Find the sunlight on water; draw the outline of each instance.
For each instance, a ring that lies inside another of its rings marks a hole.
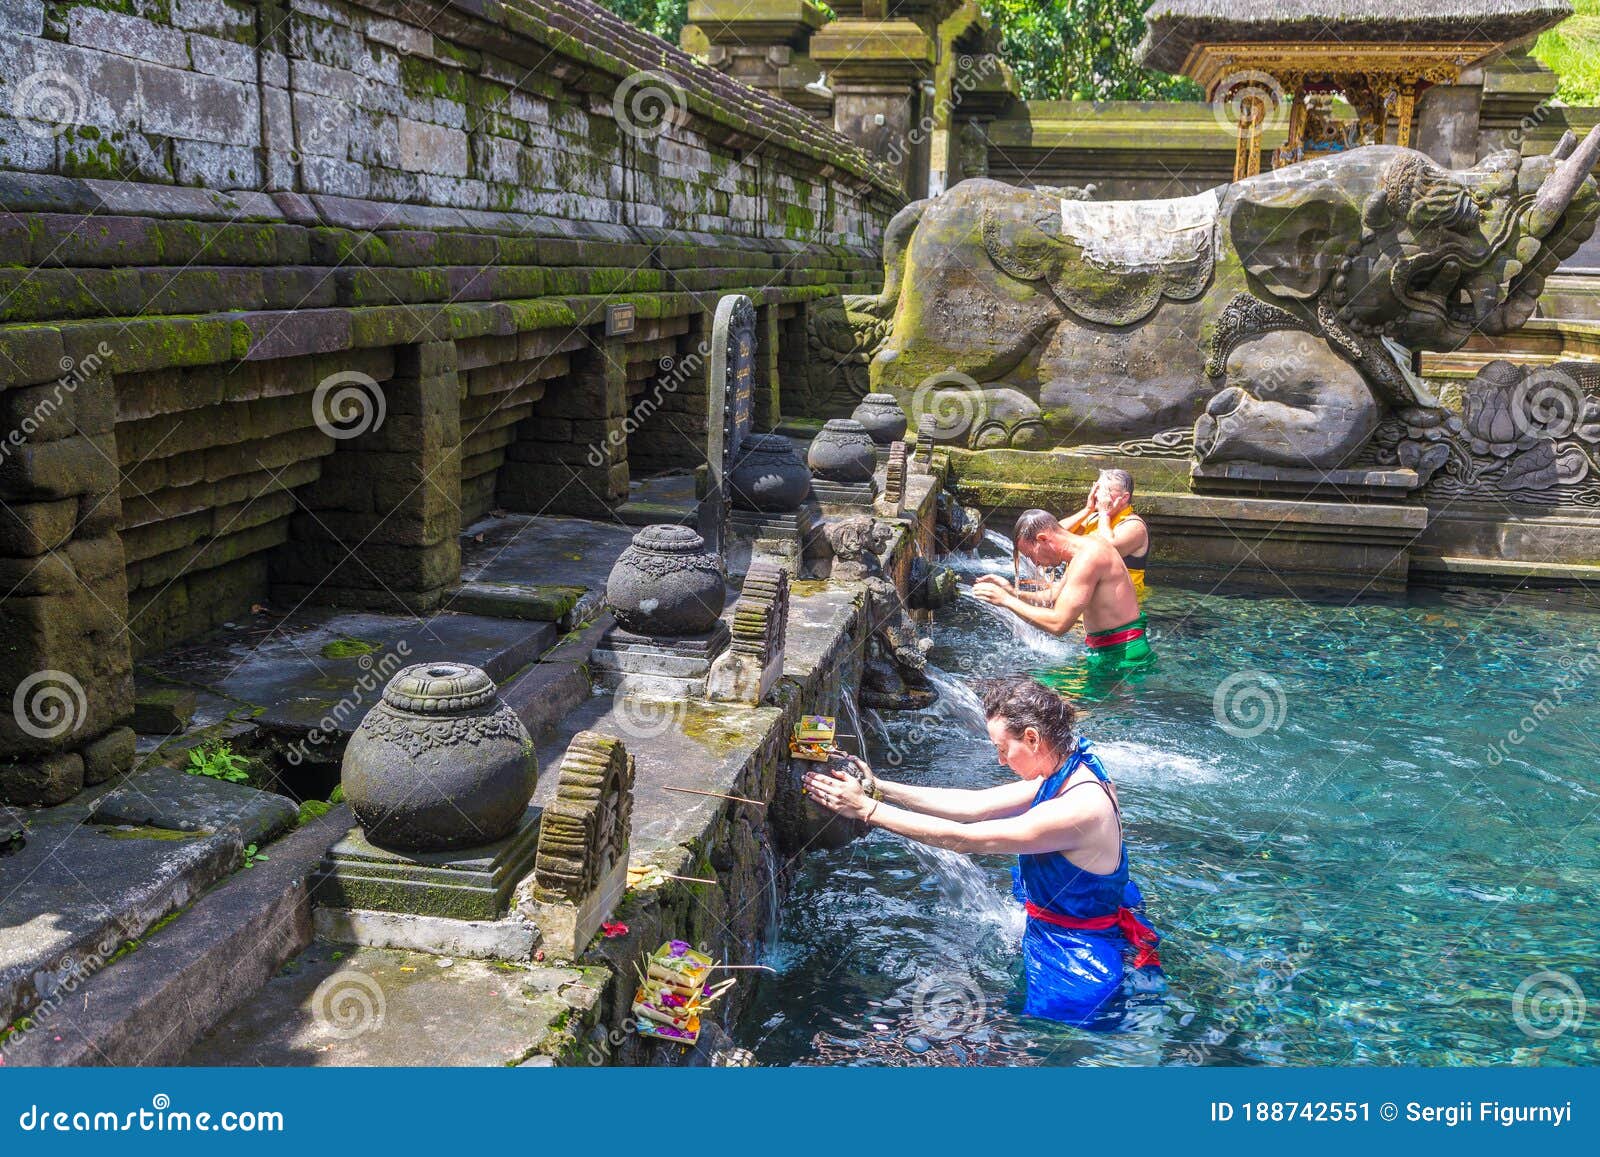
[[[927,850],[880,831],[845,849],[799,859],[779,942],[769,958],[785,975],[756,979],[752,1007],[737,1032],[763,1063],[968,1064],[1590,1064],[1588,1028],[1533,1036],[1519,1025],[1513,1002],[1520,985],[1543,972],[1571,975],[1593,996],[1593,900],[1600,887],[1600,770],[1592,735],[1600,692],[1571,678],[1572,657],[1600,645],[1600,614],[1555,594],[1512,598],[1491,590],[1416,591],[1404,598],[1303,600],[1162,584],[1148,603],[1159,662],[1145,680],[1080,707],[1080,724],[1120,786],[1133,869],[1159,932],[1170,991],[1141,1006],[1119,1032],[1097,1034],[1020,1017],[1019,912],[1010,897],[1009,860]],[[870,720],[869,755],[886,778],[975,789],[1005,782],[968,681],[983,675],[1047,669],[1082,653],[1078,643],[1047,656],[970,598],[939,611],[930,661],[941,702],[923,712],[884,712]],[[906,1052],[916,988],[930,980],[980,997],[982,1024],[925,1055]],[[1218,689],[1231,677],[1257,686],[1271,709],[1258,730],[1238,727]],[[1542,701],[1559,703],[1529,730],[1519,723]]]

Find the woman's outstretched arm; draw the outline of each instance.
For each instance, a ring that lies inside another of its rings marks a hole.
[[[1009,817],[1026,811],[1038,787],[1023,780],[984,789],[963,789],[916,786],[888,781],[878,777],[877,782],[883,801],[914,812],[964,823]]]

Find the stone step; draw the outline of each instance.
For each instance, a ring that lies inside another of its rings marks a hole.
[[[1579,564],[1537,562],[1458,556],[1428,555],[1413,553],[1410,560],[1411,577],[1417,581],[1453,581],[1479,579],[1500,585],[1562,586],[1600,584],[1600,566]]]
[[[697,513],[693,504],[658,502],[646,500],[632,500],[616,508],[614,513],[617,520],[627,526],[640,527],[656,524],[695,526]]]
[[[185,1066],[408,1066],[420,1064],[499,1067],[523,1063],[537,1056],[573,1062],[602,1009],[609,979],[606,968],[545,968],[440,956],[398,949],[340,947],[317,940],[266,983],[258,994],[180,1058]]]
[[[476,580],[463,583],[450,600],[449,609],[474,615],[554,623],[562,633],[590,617],[604,594],[582,586],[559,584],[538,584]]]
[[[70,1026],[87,1022],[82,994],[121,990],[111,975],[137,959],[144,970],[151,945],[176,935],[181,919],[118,959],[123,947],[239,869],[247,844],[262,845],[295,822],[296,810],[287,798],[157,767],[140,773],[116,789],[82,796],[71,804],[30,814],[26,845],[6,860],[6,879],[21,881],[0,905],[0,926],[9,930],[0,940],[0,1020],[10,1023],[26,1013],[41,1027],[0,1047],[9,1063],[79,1063],[74,1060],[21,1060],[47,1045],[63,1045],[70,1054],[77,1035],[92,1044],[104,1034],[97,1027],[75,1035]],[[90,999],[88,1011],[115,1021],[124,1002]],[[161,988],[157,980],[173,958],[155,969],[131,991]],[[252,878],[271,859],[234,880]],[[213,933],[233,928],[232,914]],[[224,971],[210,975],[207,983],[217,985]],[[85,1045],[88,1060],[99,1055]]]

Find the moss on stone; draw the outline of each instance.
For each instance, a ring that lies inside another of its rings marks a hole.
[[[363,655],[373,653],[381,649],[381,644],[348,636],[342,636],[323,645],[320,650],[322,657],[330,659],[340,659],[353,658]]]

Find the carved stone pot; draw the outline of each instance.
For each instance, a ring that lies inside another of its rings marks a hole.
[[[678,637],[704,634],[714,627],[725,605],[726,577],[721,557],[706,550],[702,536],[687,527],[660,523],[641,529],[616,561],[606,583],[606,602],[623,628],[638,635]]]
[[[732,504],[739,509],[760,512],[784,512],[798,509],[810,493],[812,475],[810,470],[799,458],[788,438],[772,434],[750,434],[745,437],[740,455],[727,475]]]
[[[408,666],[397,673],[350,739],[343,757],[342,780],[345,796],[371,843],[399,851],[443,851],[489,844],[511,832],[522,818],[536,785],[537,764],[531,739],[515,713],[499,699],[494,682],[483,670],[466,664],[443,662]]]
[[[893,394],[885,393],[868,393],[853,411],[852,418],[864,427],[877,445],[885,446],[904,439],[908,426],[908,417]]]
[[[811,442],[807,462],[813,473],[824,480],[839,484],[857,484],[869,482],[876,467],[875,444],[871,435],[863,425],[854,419],[834,419],[827,422]]]

